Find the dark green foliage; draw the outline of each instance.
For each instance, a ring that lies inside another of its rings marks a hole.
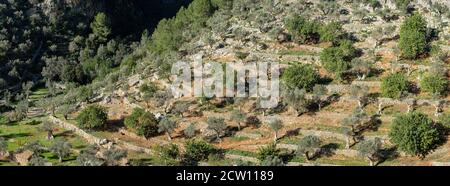
[[[440,115],[438,119],[439,123],[448,129],[450,129],[450,113],[445,113],[441,115]]]
[[[415,59],[420,55],[426,52],[427,42],[427,27],[426,29],[427,24],[424,18],[419,14],[417,13],[405,19],[401,26],[400,30],[400,34],[399,47],[401,50],[404,57],[410,59]]]
[[[206,160],[210,154],[214,152],[215,150],[213,146],[206,142],[201,140],[191,140],[187,141],[185,148],[185,150],[186,148],[184,156],[188,161],[193,161],[197,162],[199,161]]]
[[[169,19],[164,19],[160,21],[157,27],[152,36],[152,42],[151,47],[152,51],[160,54],[172,51],[174,51],[180,47],[180,45],[183,41],[191,39],[184,36],[183,32],[187,32],[188,31],[193,34],[197,32],[200,29],[206,26],[206,22],[209,17],[213,14],[214,8],[210,0],[195,0],[186,8],[181,8],[178,13],[176,17]]]
[[[408,85],[409,84],[406,77],[402,74],[400,73],[396,73],[385,77],[382,80],[381,88],[381,92],[384,97],[395,98],[399,98],[401,97],[403,93],[407,92],[409,88]]]
[[[267,158],[263,160],[260,164],[262,166],[283,166],[285,165],[283,161],[280,157],[274,156],[268,156]]]
[[[156,149],[159,154],[159,155],[164,162],[164,165],[178,165],[178,161],[177,161],[180,157],[180,152],[179,147],[175,144],[170,144],[166,145],[158,146]]]
[[[339,46],[335,46],[327,48],[322,51],[320,55],[320,59],[322,62],[325,68],[326,69],[330,72],[332,72],[338,75],[350,69],[350,64],[351,60],[357,56],[357,51],[353,46],[352,42],[348,40],[342,40],[344,41],[340,41]]]
[[[269,144],[269,145],[259,148],[257,155],[257,159],[261,161],[263,161],[267,159],[268,158],[279,157],[280,151],[277,149],[275,144]]]
[[[412,112],[407,114],[399,116],[394,119],[389,135],[390,141],[396,145],[401,150],[407,153],[407,154],[419,156],[423,158],[432,150],[437,147],[440,137],[439,131],[434,127],[434,122],[424,114],[417,112]]]
[[[105,43],[108,39],[111,33],[111,22],[105,13],[101,12],[96,15],[93,22],[92,22],[90,26],[92,30],[93,34],[93,35],[98,42],[101,43]]]
[[[283,74],[282,79],[286,86],[292,89],[298,88],[299,89],[306,89],[307,91],[311,91],[315,84],[319,83],[320,76],[313,66],[309,65],[293,65],[295,66],[291,66],[285,70]]]
[[[105,108],[95,105],[91,105],[86,108],[80,112],[80,113],[77,117],[78,124],[81,128],[90,130],[93,129],[99,129],[105,126],[106,123],[108,118]]]
[[[139,108],[135,108],[130,116],[128,116],[124,119],[124,123],[127,128],[133,130],[137,134],[141,136],[147,137],[151,137],[157,135],[158,133],[158,124],[153,114],[145,111],[144,109]]]
[[[312,21],[310,21],[305,18],[298,15],[295,15],[290,18],[286,19],[285,23],[286,27],[288,30],[292,35],[294,40],[300,43],[316,43],[319,41],[320,37],[319,33],[320,25],[319,23]],[[329,39],[328,35],[326,39]]]
[[[411,1],[412,0],[396,0],[394,1],[397,8],[398,9],[404,12],[406,12]]]
[[[426,74],[428,75],[424,76],[420,83],[422,89],[425,91],[435,95],[442,95],[447,91],[449,83],[446,77],[436,74]]]
[[[338,22],[331,22],[321,27],[319,31],[320,35],[320,41],[323,42],[328,42],[337,43],[342,39],[343,39],[345,33],[344,32],[342,29],[342,25]]]

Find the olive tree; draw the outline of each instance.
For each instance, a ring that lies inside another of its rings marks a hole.
[[[274,143],[276,143],[278,139],[278,131],[282,129],[283,128],[283,124],[282,120],[276,117],[273,117],[268,119],[267,123],[270,128],[274,133]]]
[[[245,121],[246,117],[246,114],[243,112],[239,110],[233,110],[231,114],[231,120],[236,122],[238,125],[238,129],[240,132],[241,128],[241,123]]]
[[[310,100],[306,99],[306,92],[304,89],[300,89],[296,88],[295,89],[289,90],[284,91],[284,102],[285,102],[297,112],[297,116],[299,116],[308,111],[311,103]]]
[[[177,126],[177,123],[171,119],[166,117],[167,118],[163,118],[158,124],[158,132],[165,132],[167,135],[169,140],[172,140],[172,138],[170,134],[174,131]]]
[[[7,142],[4,138],[0,137],[0,155],[2,155],[6,154],[7,150]]]
[[[47,120],[45,120],[42,124],[40,128],[40,130],[45,131],[43,132],[47,132],[47,140],[52,140],[54,138],[53,134],[54,128],[55,130],[54,124]]]
[[[438,129],[434,126],[434,122],[426,115],[422,113],[416,112],[412,112],[396,117],[393,121],[389,135],[390,141],[394,144],[401,150],[408,154],[418,156],[424,158],[432,149],[436,148],[440,139],[440,135]]]
[[[64,158],[68,157],[70,155],[72,146],[71,145],[71,144],[62,138],[58,138],[53,144],[50,148],[50,151],[59,157],[59,162],[62,162]]]
[[[370,63],[367,61],[363,60],[359,58],[356,58],[352,60],[351,63],[352,68],[351,69],[353,73],[357,75],[358,80],[364,80],[369,74],[371,70],[371,63]]]
[[[358,154],[363,157],[368,159],[370,167],[376,165],[377,161],[380,157],[380,150],[382,146],[382,143],[380,139],[379,138],[375,138],[373,139],[365,140],[361,142],[356,146],[358,151]]]
[[[90,145],[83,149],[82,149],[80,153],[77,157],[76,161],[77,165],[82,166],[100,166],[104,164],[105,162],[101,159],[96,156],[99,150],[99,147],[96,145]]]
[[[356,99],[357,99],[359,108],[363,108],[367,102],[368,101],[369,89],[367,86],[353,85],[350,88],[350,96]]]
[[[343,133],[347,136],[346,141],[346,149],[350,148],[351,144],[350,143],[350,139],[354,140],[353,141],[353,145],[357,142],[357,138],[359,134],[360,130],[360,128],[364,126],[369,120],[371,118],[359,107],[355,109],[351,115],[344,119],[340,122],[341,127]]]
[[[120,160],[127,157],[128,156],[128,152],[125,150],[120,149],[113,147],[103,152],[104,162],[105,160],[106,165],[111,166],[116,166],[120,165]]]
[[[224,119],[222,118],[213,117],[209,117],[207,120],[208,127],[207,128],[214,131],[216,134],[217,139],[221,142],[222,141],[221,137],[220,137],[222,133],[226,130],[227,126],[225,123]]]
[[[322,97],[327,95],[328,94],[328,90],[324,85],[316,84],[313,89],[313,92],[314,98],[312,99],[316,100],[317,105],[319,110],[321,110],[322,106],[324,103],[323,99]]]
[[[191,138],[195,136],[197,131],[197,130],[194,123],[191,123],[183,132],[185,137],[186,136],[187,138]]]
[[[320,138],[316,136],[310,135],[307,136],[301,139],[298,145],[297,153],[305,155],[305,156],[308,161],[312,159],[316,155],[319,148],[320,148],[321,142]]]

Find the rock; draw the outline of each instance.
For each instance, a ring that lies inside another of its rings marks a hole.
[[[277,37],[277,41],[281,43],[288,41],[289,36],[285,33],[280,33]]]
[[[99,145],[104,145],[110,142],[108,141],[110,140],[103,138],[105,139],[101,139],[99,143]]]
[[[156,120],[160,121],[161,120],[165,117],[164,115],[160,113],[155,113],[157,114],[154,114]]]
[[[10,154],[7,150],[6,152],[0,152],[0,159],[1,161],[5,161],[9,160],[10,156]]]
[[[34,153],[33,152],[29,150],[26,150],[24,151],[14,155],[15,161],[19,163],[20,165],[24,166],[28,165],[29,160],[30,160]]]
[[[140,77],[138,73],[137,75],[131,76],[128,81],[128,84],[131,88],[131,86],[135,86],[135,85],[139,84],[140,80]]]

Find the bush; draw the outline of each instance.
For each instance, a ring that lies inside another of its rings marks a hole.
[[[407,79],[403,74],[399,73],[395,73],[385,77],[382,80],[381,88],[381,92],[384,97],[395,98],[400,98],[404,92],[408,91],[408,83]]]
[[[420,83],[423,90],[430,93],[435,94],[441,95],[444,94],[448,87],[448,83],[449,85],[447,78],[444,77],[439,75],[433,74],[428,74],[422,79]]]
[[[286,19],[285,23],[286,27],[289,32],[293,37],[293,39],[300,43],[316,43],[319,41],[320,37],[319,32],[320,24],[316,22],[312,21],[309,21],[305,18],[298,15],[295,15],[290,18]]]
[[[341,40],[344,34],[343,30],[342,29],[342,25],[338,22],[332,22],[320,28],[320,41],[323,42],[327,42],[338,43],[339,40]]]
[[[450,129],[450,113],[445,113],[441,115],[440,115],[438,119],[438,120],[440,124],[448,129]]]
[[[125,126],[130,129],[131,129],[139,135],[147,138],[158,134],[158,124],[153,114],[146,111],[140,108],[135,108],[130,116],[127,116],[124,121]]]
[[[296,65],[289,67],[283,74],[282,79],[286,85],[290,88],[295,89],[295,88],[304,89],[311,91],[315,84],[319,83],[320,76],[314,68],[313,66],[309,65]]]
[[[350,64],[351,60],[357,56],[357,51],[353,46],[351,41],[346,40],[339,42],[339,46],[335,46],[327,48],[322,51],[320,55],[320,59],[322,62],[326,70],[330,72],[335,72],[333,73],[337,74],[341,73],[350,69]]]
[[[257,159],[261,161],[261,162],[269,158],[278,157],[279,157],[279,153],[280,153],[278,149],[277,149],[275,144],[274,143],[267,146],[263,147],[262,147],[258,150],[257,157]]]
[[[427,33],[426,22],[421,15],[417,13],[406,19],[401,26],[400,30],[400,34],[399,47],[401,50],[404,57],[410,59],[414,59],[418,57],[418,55],[425,53],[427,45]]]
[[[171,159],[173,160],[178,158],[180,154],[178,146],[175,144],[170,144],[168,145],[158,146],[157,149],[161,158],[166,159]]]
[[[84,129],[96,129],[104,127],[107,121],[107,117],[106,109],[103,107],[95,105],[90,105],[82,111],[80,113],[77,117],[77,120],[80,127]]]
[[[185,149],[186,147],[185,158],[189,160],[199,162],[197,161],[205,160],[208,158],[209,154],[213,153],[215,151],[214,147],[205,141],[201,140],[198,141],[190,140],[186,143]]]
[[[434,122],[430,119],[424,114],[416,112],[412,112],[404,115],[399,116],[395,118],[391,127],[391,130],[389,134],[390,140],[393,143],[401,150],[407,153],[407,154],[419,156],[423,158],[433,149],[437,147],[440,137],[439,131],[434,127]]]

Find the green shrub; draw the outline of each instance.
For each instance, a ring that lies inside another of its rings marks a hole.
[[[108,116],[105,108],[97,105],[91,105],[86,108],[80,112],[81,113],[77,116],[77,120],[80,127],[84,129],[98,129],[104,127],[107,121]]]
[[[419,156],[423,158],[433,149],[437,147],[440,137],[439,131],[434,127],[434,122],[424,114],[416,112],[412,112],[404,115],[399,116],[394,119],[389,135],[390,141],[396,145],[399,149],[407,153],[407,154]]]
[[[449,85],[447,78],[440,75],[433,74],[429,74],[424,77],[423,78],[420,83],[421,84],[421,88],[425,91],[433,94],[437,94],[441,95],[444,94],[448,87],[448,83]]]
[[[185,158],[187,159],[198,162],[198,161],[205,160],[208,158],[209,154],[213,153],[215,151],[214,147],[205,141],[201,140],[196,141],[194,140],[189,140],[186,144],[185,149],[186,147]]]
[[[325,25],[321,27],[319,31],[320,33],[320,41],[323,42],[327,42],[338,43],[339,40],[343,38],[344,33],[342,29],[342,25],[338,22],[332,22],[330,23]]]
[[[382,80],[381,88],[381,92],[384,97],[395,98],[400,98],[404,92],[408,91],[408,83],[407,79],[403,74],[399,73],[395,73],[385,77]]]
[[[353,46],[352,42],[348,40],[342,40],[344,41],[340,41],[339,46],[335,46],[327,48],[322,51],[320,55],[320,59],[322,62],[326,70],[330,72],[335,72],[333,73],[338,74],[346,71],[350,69],[350,66],[351,60],[357,56],[357,51]]]
[[[286,27],[291,35],[292,35],[294,40],[300,43],[316,43],[319,41],[320,37],[319,32],[320,24],[316,22],[312,21],[308,21],[307,19],[303,17],[298,15],[295,15],[290,18],[286,19],[285,23]]]
[[[426,22],[420,14],[417,13],[409,17],[405,20],[401,26],[400,30],[400,34],[399,47],[401,50],[404,57],[410,59],[415,59],[421,54],[425,53],[427,45],[427,33]]]
[[[278,149],[277,149],[275,144],[274,143],[267,146],[263,147],[262,147],[258,150],[257,157],[257,159],[261,161],[261,162],[269,158],[278,157],[279,157],[279,153],[280,153]]]
[[[320,76],[313,66],[309,65],[295,65],[288,68],[287,68],[283,74],[282,79],[286,85],[290,88],[295,89],[295,88],[304,89],[311,91],[315,84],[319,83]]]
[[[139,108],[135,108],[130,116],[128,116],[124,119],[124,123],[127,128],[131,129],[139,135],[147,138],[148,137],[154,136],[158,134],[158,127],[157,122],[153,114],[145,111],[144,109]]]

